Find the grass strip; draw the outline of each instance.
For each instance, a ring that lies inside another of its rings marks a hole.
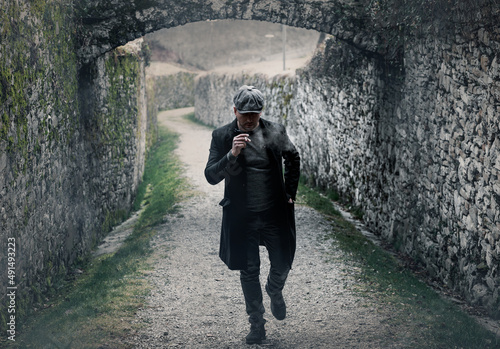
[[[59,296],[47,302],[44,309],[39,311],[29,319],[11,347],[34,348],[93,348],[118,347],[123,348],[132,347],[127,342],[127,338],[139,328],[133,321],[135,312],[144,305],[145,299],[149,292],[149,286],[144,276],[150,266],[146,260],[151,251],[149,242],[156,232],[154,227],[163,221],[165,214],[174,210],[185,184],[182,178],[179,163],[173,154],[178,136],[160,127],[158,141],[148,155],[143,178],[134,205],[134,209],[139,209],[142,203],[146,205],[134,227],[133,233],[129,236],[119,250],[114,253],[101,256],[90,261],[83,267],[84,273],[66,285]]]
[[[394,338],[387,338],[388,344],[399,343],[401,348],[499,348],[500,341],[495,335],[478,324],[476,320],[464,312],[455,304],[441,296],[400,263],[394,256],[372,242],[356,229],[354,225],[342,218],[328,196],[308,187],[302,179],[299,185],[299,203],[303,203],[326,215],[333,228],[324,238],[332,241],[332,248],[339,249],[344,253],[343,260],[345,264],[352,266],[357,283],[354,291],[361,295],[374,300],[374,304],[379,306],[384,313],[391,314],[387,319],[394,328]]]
[[[212,125],[207,124],[200,120],[196,118],[195,113],[196,112],[192,112],[185,115],[184,114],[184,118],[194,123],[208,128],[213,130],[213,129],[217,128]]]

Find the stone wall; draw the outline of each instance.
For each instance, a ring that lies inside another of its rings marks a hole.
[[[196,83],[196,117],[208,124],[219,126],[233,119],[231,97],[240,85],[247,84],[258,86],[268,98],[263,117],[285,124],[291,137],[302,155],[303,173],[318,186],[335,188],[343,198],[363,209],[365,221],[369,228],[423,265],[431,277],[463,295],[470,303],[487,307],[494,314],[500,314],[500,275],[498,270],[500,257],[500,188],[499,184],[500,158],[499,120],[500,104],[500,82],[498,60],[500,28],[478,28],[469,30],[458,29],[447,34],[407,38],[401,66],[393,66],[330,38],[308,66],[294,77],[236,76],[204,75]]]
[[[179,72],[174,74],[155,76],[151,78],[154,79],[155,88],[156,104],[159,110],[167,110],[179,108],[189,107],[194,105],[194,81],[197,74],[188,72]]]
[[[101,234],[107,232],[115,222],[121,220],[121,216],[127,215],[143,173],[147,142],[152,143],[151,137],[146,131],[154,132],[155,119],[148,115],[148,106],[146,94],[147,87],[144,62],[141,55],[142,40],[137,40],[98,58],[95,62],[80,71],[80,107],[85,135],[85,140],[88,144],[89,169],[91,174],[89,180],[92,184],[91,192],[96,194],[93,203],[104,220]]]
[[[144,65],[139,42],[135,48],[120,48],[82,66],[75,55],[75,24],[73,20],[73,0],[20,1],[3,2],[0,23],[1,46],[0,63],[0,244],[4,250],[0,254],[0,282],[2,295],[7,295],[6,286],[16,286],[16,314],[18,321],[34,301],[42,301],[41,296],[56,290],[58,281],[69,272],[73,263],[84,256],[108,230],[113,223],[125,217],[128,213],[143,170],[146,142],[151,142],[155,131],[154,115],[147,115]],[[7,242],[15,240],[15,276],[8,277]],[[0,305],[1,329],[6,325],[8,299],[4,296]]]
[[[192,22],[222,19],[236,19],[264,21],[283,24],[300,28],[312,29],[335,35],[371,51],[384,51],[383,41],[367,35],[361,40],[359,34],[363,32],[372,34],[373,28],[364,26],[371,24],[366,12],[373,6],[370,0],[355,1],[335,0],[323,1],[311,0],[291,1],[269,0],[233,0],[229,1],[213,0],[186,0],[181,2],[173,0],[126,1],[118,0],[75,0],[77,8],[76,17],[81,24],[78,34],[80,38],[77,53],[80,60],[86,62],[99,56],[110,49],[163,28],[177,27]]]

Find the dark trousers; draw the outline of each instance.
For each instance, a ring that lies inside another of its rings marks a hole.
[[[274,208],[266,211],[257,213],[251,213],[247,225],[247,270],[240,270],[240,278],[245,301],[247,314],[264,314],[262,290],[259,278],[260,270],[259,244],[262,240],[269,254],[270,266],[270,271],[267,280],[268,287],[271,294],[277,294],[281,292],[283,288],[289,272],[290,268],[286,253],[284,253],[284,241],[285,237],[280,234],[280,226],[283,223],[276,220],[277,215]]]

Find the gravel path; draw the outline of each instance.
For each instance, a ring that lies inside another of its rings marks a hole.
[[[229,271],[218,256],[221,209],[218,204],[222,197],[223,185],[211,186],[204,179],[203,172],[208,155],[211,136],[210,130],[181,118],[190,108],[160,113],[159,122],[181,135],[177,151],[185,166],[185,172],[196,193],[192,197],[181,203],[180,211],[170,216],[153,242],[154,269],[148,276],[153,289],[145,307],[137,315],[137,320],[145,325],[143,331],[136,336],[134,346],[141,348],[245,348],[244,338],[249,330],[239,279],[239,271]],[[354,281],[351,275],[352,267],[343,263],[341,252],[330,250],[330,243],[322,242],[322,237],[330,228],[329,223],[319,213],[308,207],[297,205],[296,216],[298,236],[296,258],[284,290],[284,297],[288,304],[287,317],[284,321],[275,320],[270,313],[268,296],[264,293],[267,339],[261,347],[288,348],[392,348],[401,347],[392,341],[391,327],[384,322],[389,318],[368,300],[356,296],[349,290]],[[261,248],[261,258],[263,263],[261,277],[263,285],[269,268],[266,250]]]

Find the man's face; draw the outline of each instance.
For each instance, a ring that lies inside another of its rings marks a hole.
[[[250,131],[254,130],[259,124],[261,113],[250,113],[240,114],[234,106],[234,112],[237,119],[238,127],[241,131],[249,132]]]

